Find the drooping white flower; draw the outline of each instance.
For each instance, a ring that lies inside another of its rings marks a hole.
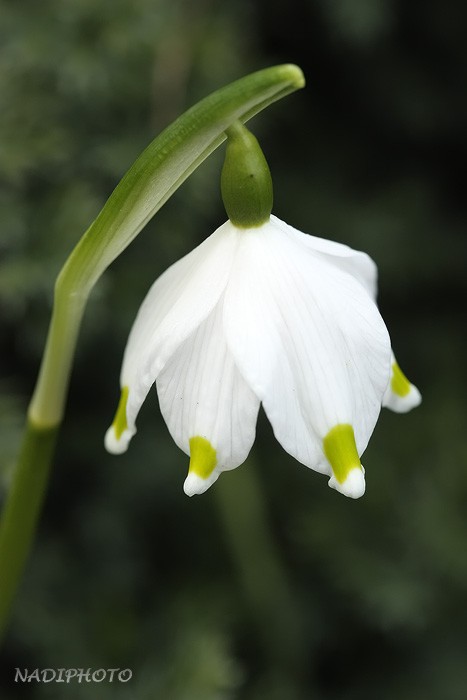
[[[114,422],[107,432],[105,443],[109,452],[124,452],[136,430],[135,420],[150,388],[156,382],[161,411],[175,442],[190,458],[189,472],[183,488],[188,495],[203,493],[223,471],[238,467],[246,458],[254,441],[258,410],[261,403],[282,447],[301,463],[329,477],[329,486],[354,499],[364,494],[365,484],[360,458],[373,432],[382,404],[397,411],[406,411],[421,402],[419,391],[405,379],[392,354],[388,332],[376,305],[376,266],[368,255],[337,243],[304,234],[271,216],[262,224],[247,229],[227,222],[193,251],[169,268],[153,285],[141,307],[127,342],[121,375],[122,398]]]
[[[125,352],[121,376],[122,396],[116,416],[106,435],[106,449],[117,454],[126,450],[134,433],[137,414],[152,384],[156,382],[162,414],[177,445],[191,457],[184,489],[188,495],[204,493],[223,471],[235,468],[245,460],[254,441],[257,415],[261,403],[283,448],[306,466],[329,476],[329,486],[355,499],[365,491],[364,471],[360,459],[373,432],[382,404],[402,413],[421,402],[419,391],[403,376],[392,354],[388,332],[376,305],[376,266],[369,257],[346,246],[302,233],[272,216],[272,181],[267,163],[255,137],[239,122],[227,129],[228,144],[221,179],[222,196],[229,220],[197,248],[167,270],[152,286],[136,318]]]

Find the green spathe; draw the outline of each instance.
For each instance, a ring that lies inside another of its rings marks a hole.
[[[221,176],[221,187],[222,197],[228,217],[233,224],[240,228],[251,228],[260,226],[268,221],[272,210],[273,200],[273,187],[270,171],[264,155],[255,136],[238,121],[226,131],[228,139],[225,160]]]
[[[216,91],[193,106],[165,129],[142,153],[119,183],[96,218],[77,245],[66,262],[56,282],[54,308],[45,351],[38,380],[28,413],[36,423],[45,427],[56,425],[62,418],[71,365],[81,319],[91,290],[105,270],[131,242],[146,224],[192,172],[225,140],[227,130],[238,121],[246,121],[274,102],[305,85],[304,75],[298,66],[285,64],[255,72]]]

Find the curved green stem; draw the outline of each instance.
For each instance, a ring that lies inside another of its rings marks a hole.
[[[37,386],[30,406],[30,414],[40,425],[54,425],[62,418],[67,385],[63,378],[70,373],[77,327],[89,293],[106,268],[128,245],[182,183],[226,138],[225,131],[237,120],[244,122],[275,101],[304,85],[303,74],[297,66],[285,65],[270,68],[254,73],[215,92],[192,107],[168,127],[147,147],[120,182],[100,213],[71,254],[57,280],[55,304],[71,310],[73,318],[69,319],[62,313],[54,314]],[[65,341],[64,327],[70,335],[71,341]],[[57,353],[57,337],[61,339]],[[59,381],[54,380],[58,370]]]
[[[272,103],[304,85],[303,74],[297,66],[283,65],[266,69],[247,76],[215,92],[195,105],[162,132],[145,150],[118,184],[101,211],[70,255],[56,282],[53,313],[37,383],[28,411],[28,422],[22,448],[0,524],[0,632],[4,628],[8,613],[34,534],[47,481],[55,438],[63,415],[73,358],[83,312],[91,290],[107,267],[128,245],[182,183],[226,138],[225,131],[236,121],[244,122]]]

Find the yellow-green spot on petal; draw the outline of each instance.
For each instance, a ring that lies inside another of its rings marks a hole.
[[[360,461],[356,446],[353,427],[349,424],[338,424],[328,432],[323,441],[324,452],[332,468],[335,479],[341,484],[345,482],[350,471],[355,468],[361,469]]]
[[[125,385],[122,389],[119,403],[115,417],[113,423],[116,438],[119,440],[123,433],[128,428],[126,412],[126,408],[129,392],[129,387]]]
[[[207,479],[212,473],[217,463],[217,458],[216,451],[211,444],[206,438],[199,436],[195,436],[189,439],[190,455],[189,473],[193,473],[203,479]]]
[[[401,397],[405,397],[410,393],[411,385],[409,381],[404,374],[400,368],[397,362],[394,362],[392,366],[392,370],[391,387],[392,391],[397,395]]]

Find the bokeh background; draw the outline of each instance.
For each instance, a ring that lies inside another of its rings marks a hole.
[[[281,62],[297,62],[307,75],[307,88],[271,107],[251,122],[270,162],[275,185],[275,214],[299,228],[370,252],[380,269],[380,305],[403,369],[424,393],[423,406],[405,417],[383,412],[365,457],[368,493],[356,503],[328,489],[325,478],[294,462],[276,442],[263,416],[249,463],[222,478],[205,496],[189,499],[181,492],[188,460],[174,445],[160,416],[155,391],[144,406],[130,451],[117,459],[104,452],[103,437],[118,401],[118,375],[126,338],[138,306],[155,277],[224,221],[218,182],[223,153],[216,153],[190,178],[106,274],[92,296],[81,333],[65,421],[38,536],[17,600],[0,664],[1,698],[114,698],[147,700],[413,700],[465,700],[467,696],[467,576],[466,229],[465,166],[467,154],[467,5],[459,0],[290,0],[286,3],[200,0],[0,0],[0,468],[4,495],[42,352],[51,309],[53,281],[67,255],[131,163],[159,131],[186,108],[216,88],[251,71]],[[128,684],[14,684],[14,668],[131,668],[134,676]]]

